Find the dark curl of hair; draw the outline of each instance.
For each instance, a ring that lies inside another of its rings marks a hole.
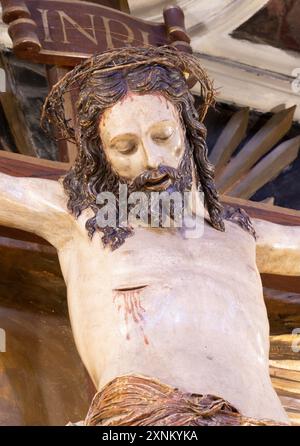
[[[181,59],[187,60],[178,51],[170,47],[162,48],[132,48],[104,53],[78,66],[53,88],[45,104],[42,118],[43,122],[47,120],[59,128],[66,138],[77,142],[78,154],[73,166],[63,179],[64,190],[68,196],[68,208],[77,219],[83,210],[90,207],[94,212],[94,216],[87,221],[86,227],[91,237],[97,229],[96,216],[98,209],[96,198],[101,191],[115,191],[119,183],[126,181],[114,172],[105,155],[99,133],[99,122],[103,112],[125,97],[128,92],[143,94],[161,94],[177,108],[193,158],[196,171],[198,190],[202,190],[212,226],[219,230],[225,230],[222,218],[222,207],[219,202],[214,180],[214,169],[207,159],[206,130],[194,105],[194,100],[180,66]],[[80,91],[77,103],[77,131],[73,130],[63,113],[63,94],[71,88],[76,88]],[[202,69],[195,67],[192,75],[198,74],[202,93],[202,118],[213,97],[212,88]],[[189,66],[197,65],[194,56],[186,55],[191,58]],[[111,56],[103,63],[103,57],[107,54]],[[186,65],[184,70],[189,71]]]

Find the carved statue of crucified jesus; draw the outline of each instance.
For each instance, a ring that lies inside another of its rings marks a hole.
[[[33,178],[14,178],[0,173],[0,224],[32,232],[48,240],[57,250],[67,289],[70,320],[78,351],[98,391],[85,420],[85,425],[173,425],[280,424],[288,423],[288,418],[272,386],[268,371],[269,329],[260,276],[256,262],[256,250],[260,252],[260,268],[262,272],[300,275],[300,229],[249,218],[243,211],[237,211],[228,219],[222,211],[213,179],[213,166],[208,162],[203,117],[213,97],[210,83],[196,58],[169,47],[155,48],[150,47],[113,50],[89,59],[69,73],[52,89],[44,108],[44,117],[78,146],[78,156],[71,170],[60,182]],[[192,192],[203,192],[206,210],[202,237],[193,237],[184,227],[149,227],[124,223],[119,212],[117,227],[99,225],[97,214],[104,205],[96,199],[101,192],[112,192],[118,201],[119,184],[128,185],[128,192]],[[76,87],[78,93],[76,129],[63,116],[63,94]],[[202,103],[198,112],[187,84],[187,76],[194,76],[201,84]]]

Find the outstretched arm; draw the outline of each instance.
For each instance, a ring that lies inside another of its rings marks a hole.
[[[57,248],[69,237],[71,233],[72,219],[66,208],[64,194],[61,185],[56,181],[33,178],[25,178],[13,177],[0,172],[0,224],[14,228],[20,229],[34,233],[46,239]]]
[[[300,276],[300,226],[286,226],[259,219],[252,219],[253,224],[257,235],[257,265],[260,273],[278,274],[283,275],[296,276]]]

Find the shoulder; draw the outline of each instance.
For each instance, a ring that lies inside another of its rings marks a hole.
[[[50,242],[56,249],[62,249],[65,244],[73,239],[78,231],[75,218],[69,211],[67,207],[67,196],[65,192],[61,181],[30,178],[26,182],[26,187],[28,188],[30,197],[29,204],[40,223],[38,230],[41,236]]]
[[[65,213],[68,214],[67,203],[67,197],[62,184],[61,181],[57,181],[37,178],[19,178],[22,188],[25,200],[29,200],[30,204],[34,203],[38,210],[42,210],[42,208],[49,212]],[[15,181],[16,187],[17,185]]]

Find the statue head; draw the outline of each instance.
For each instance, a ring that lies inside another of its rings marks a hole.
[[[190,190],[194,181],[196,188],[204,193],[204,198],[212,226],[219,230],[224,230],[221,214],[221,208],[214,182],[214,170],[207,157],[206,130],[202,122],[207,109],[213,100],[213,88],[196,57],[181,52],[171,47],[144,47],[112,50],[89,59],[67,74],[53,89],[45,102],[42,121],[47,120],[58,128],[65,138],[77,143],[78,154],[74,164],[63,180],[64,189],[68,197],[68,208],[77,218],[85,208],[91,208],[94,212],[94,216],[87,220],[86,227],[91,238],[97,229],[103,233],[102,242],[114,248],[118,247],[132,231],[129,227],[123,227],[121,221],[118,228],[98,228],[96,216],[99,209],[96,196],[101,192],[109,191],[118,196],[119,184],[125,183],[130,191],[142,191],[148,193],[152,191],[182,192]],[[77,122],[74,130],[64,115],[63,100],[64,93],[73,89],[78,91],[77,112]],[[201,106],[196,110],[194,103],[194,98],[189,89],[187,81],[188,76],[193,76],[200,84]]]

